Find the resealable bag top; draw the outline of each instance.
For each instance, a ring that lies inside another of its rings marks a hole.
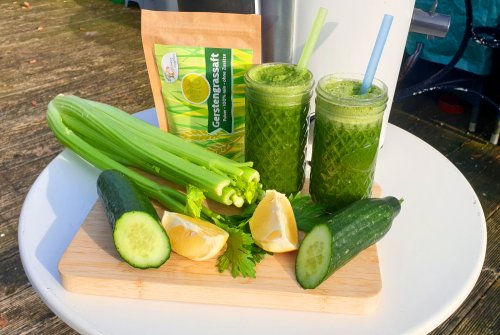
[[[149,77],[160,128],[188,140],[193,141],[227,157],[240,161],[244,160],[244,142],[245,94],[244,74],[254,64],[259,64],[261,60],[261,20],[259,15],[194,12],[175,12],[142,10],[141,25],[142,40]]]

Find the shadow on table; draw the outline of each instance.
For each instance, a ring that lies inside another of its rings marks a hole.
[[[36,249],[36,256],[39,261],[56,280],[60,281],[58,266],[59,261],[97,199],[97,193],[95,184],[99,170],[82,161],[74,152],[66,150],[47,166],[48,179],[45,193],[51,208],[50,208],[55,218]],[[40,215],[48,215],[46,212]]]

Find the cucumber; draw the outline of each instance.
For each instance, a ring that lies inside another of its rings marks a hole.
[[[310,289],[317,287],[338,269],[349,261],[362,251],[382,238],[390,229],[393,220],[401,210],[401,202],[392,196],[383,198],[368,198],[357,201],[342,210],[331,215],[325,222],[314,227],[305,237],[298,250],[295,267],[296,279],[303,288]]]
[[[112,229],[114,245],[122,259],[133,267],[142,269],[159,267],[166,262],[170,255],[170,241],[160,221],[156,211],[147,197],[121,172],[114,170],[105,170],[98,177],[97,184],[98,194],[104,206],[105,212]]]

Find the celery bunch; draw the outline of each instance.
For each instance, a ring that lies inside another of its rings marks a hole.
[[[253,167],[251,162],[239,163],[210,151],[195,144],[187,142],[176,136],[161,130],[114,107],[74,96],[64,96],[60,95],[52,100],[49,107],[58,111],[63,123],[87,143],[107,156],[124,165],[140,169],[185,187],[189,185],[197,187],[209,198],[226,205],[234,205],[238,207],[253,203],[261,192],[260,175]]]
[[[254,203],[261,189],[258,172],[250,167],[250,163],[237,163],[164,132],[113,107],[73,96],[65,96],[59,95],[48,104],[47,123],[58,140],[88,162],[101,170],[113,169],[121,172],[134,182],[149,198],[154,199],[169,210],[202,218],[213,222],[229,233],[228,245],[225,253],[220,256],[217,265],[220,272],[229,270],[233,276],[255,277],[255,265],[262,260],[265,252],[254,244],[248,229],[249,214],[242,216],[225,216],[217,213],[202,205],[204,195],[228,205],[233,204],[241,207],[245,202]],[[179,184],[186,186],[187,194],[157,183],[127,167],[132,166],[165,178]]]

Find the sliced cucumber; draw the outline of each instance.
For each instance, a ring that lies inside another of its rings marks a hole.
[[[150,268],[157,268],[166,262],[170,255],[170,241],[160,221],[156,211],[147,197],[123,174],[114,170],[106,170],[101,173],[97,182],[99,196],[102,201],[109,222],[113,232],[113,239],[116,249],[123,260],[134,267],[143,269]]]
[[[331,246],[333,238],[330,230],[326,224],[321,224],[314,227],[301,244],[296,260],[296,271],[297,279],[303,288],[313,288],[317,286],[317,283],[321,283],[328,274],[328,272],[332,256],[332,250]]]

